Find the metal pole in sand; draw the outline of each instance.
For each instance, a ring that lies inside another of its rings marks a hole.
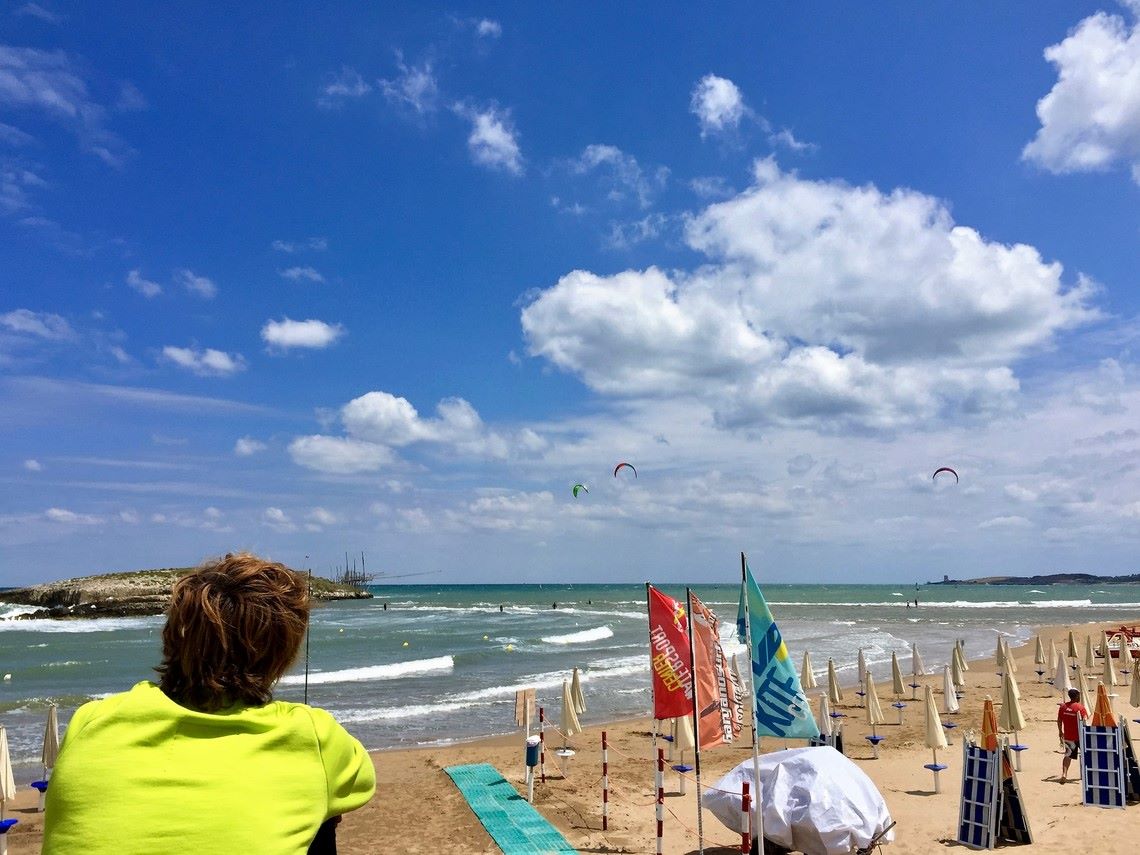
[[[603,730],[601,734],[602,750],[602,831],[608,831],[608,809],[609,793],[608,770],[608,751],[607,732]]]

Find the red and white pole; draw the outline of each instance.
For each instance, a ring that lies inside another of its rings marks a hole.
[[[740,852],[744,855],[748,855],[751,849],[751,806],[750,785],[746,780],[742,786],[742,835]]]
[[[539,719],[540,729],[539,733],[540,741],[540,780],[545,785],[545,746],[544,731],[545,727],[544,708],[539,706]]]
[[[608,749],[607,734],[605,730],[601,732],[602,751],[602,831],[608,831],[608,807],[609,795],[608,772]]]
[[[663,833],[664,811],[664,790],[665,762],[663,749],[658,749],[656,778],[657,790],[656,813],[656,855],[663,855]]]

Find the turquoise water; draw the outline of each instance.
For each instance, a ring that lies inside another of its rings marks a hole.
[[[536,687],[539,703],[557,718],[563,681],[576,665],[581,669],[590,722],[647,712],[650,706],[644,585],[377,586],[373,600],[327,604],[314,611],[310,644],[308,700],[331,711],[371,749],[431,744],[513,732],[513,700],[516,689]],[[892,651],[909,656],[910,643],[918,643],[928,671],[946,662],[955,639],[965,639],[969,657],[992,656],[997,631],[1022,644],[1037,624],[1140,623],[1140,586],[993,586],[770,585],[763,588],[797,664],[807,648],[819,673],[833,657],[842,678],[852,682],[858,646],[872,665],[889,662]],[[124,690],[138,680],[150,678],[159,659],[162,617],[58,622],[3,619],[19,610],[0,606],[0,671],[12,677],[0,683],[0,722],[8,728],[13,759],[29,781],[38,758],[45,710],[51,699],[59,703],[61,724],[85,700]],[[693,588],[722,618],[725,646],[731,654],[741,649],[733,636],[738,587],[709,584]],[[302,700],[305,682],[303,657],[278,688],[278,698]],[[670,594],[683,598],[684,588],[662,586]]]

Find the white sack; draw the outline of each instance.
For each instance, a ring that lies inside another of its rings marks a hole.
[[[764,834],[767,839],[805,855],[847,855],[857,848],[867,848],[873,836],[892,823],[886,804],[872,780],[854,763],[831,747],[809,747],[774,752],[760,756],[760,775],[763,786]],[[747,780],[754,797],[753,764],[750,758],[729,772],[704,794],[703,803],[729,830],[742,834],[740,790]],[[879,842],[891,842],[894,836],[891,830]],[[755,802],[752,822],[755,829]]]

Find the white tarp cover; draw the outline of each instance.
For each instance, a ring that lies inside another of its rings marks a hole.
[[[764,835],[768,840],[806,855],[844,855],[868,846],[872,838],[892,822],[886,803],[871,780],[857,765],[833,748],[824,746],[792,749],[761,755],[759,765],[763,787]],[[740,791],[745,780],[754,794],[752,759],[748,759],[721,778],[703,797],[704,805],[733,832],[743,833]],[[892,829],[879,842],[891,842],[894,836]],[[755,827],[755,804],[752,821]]]

